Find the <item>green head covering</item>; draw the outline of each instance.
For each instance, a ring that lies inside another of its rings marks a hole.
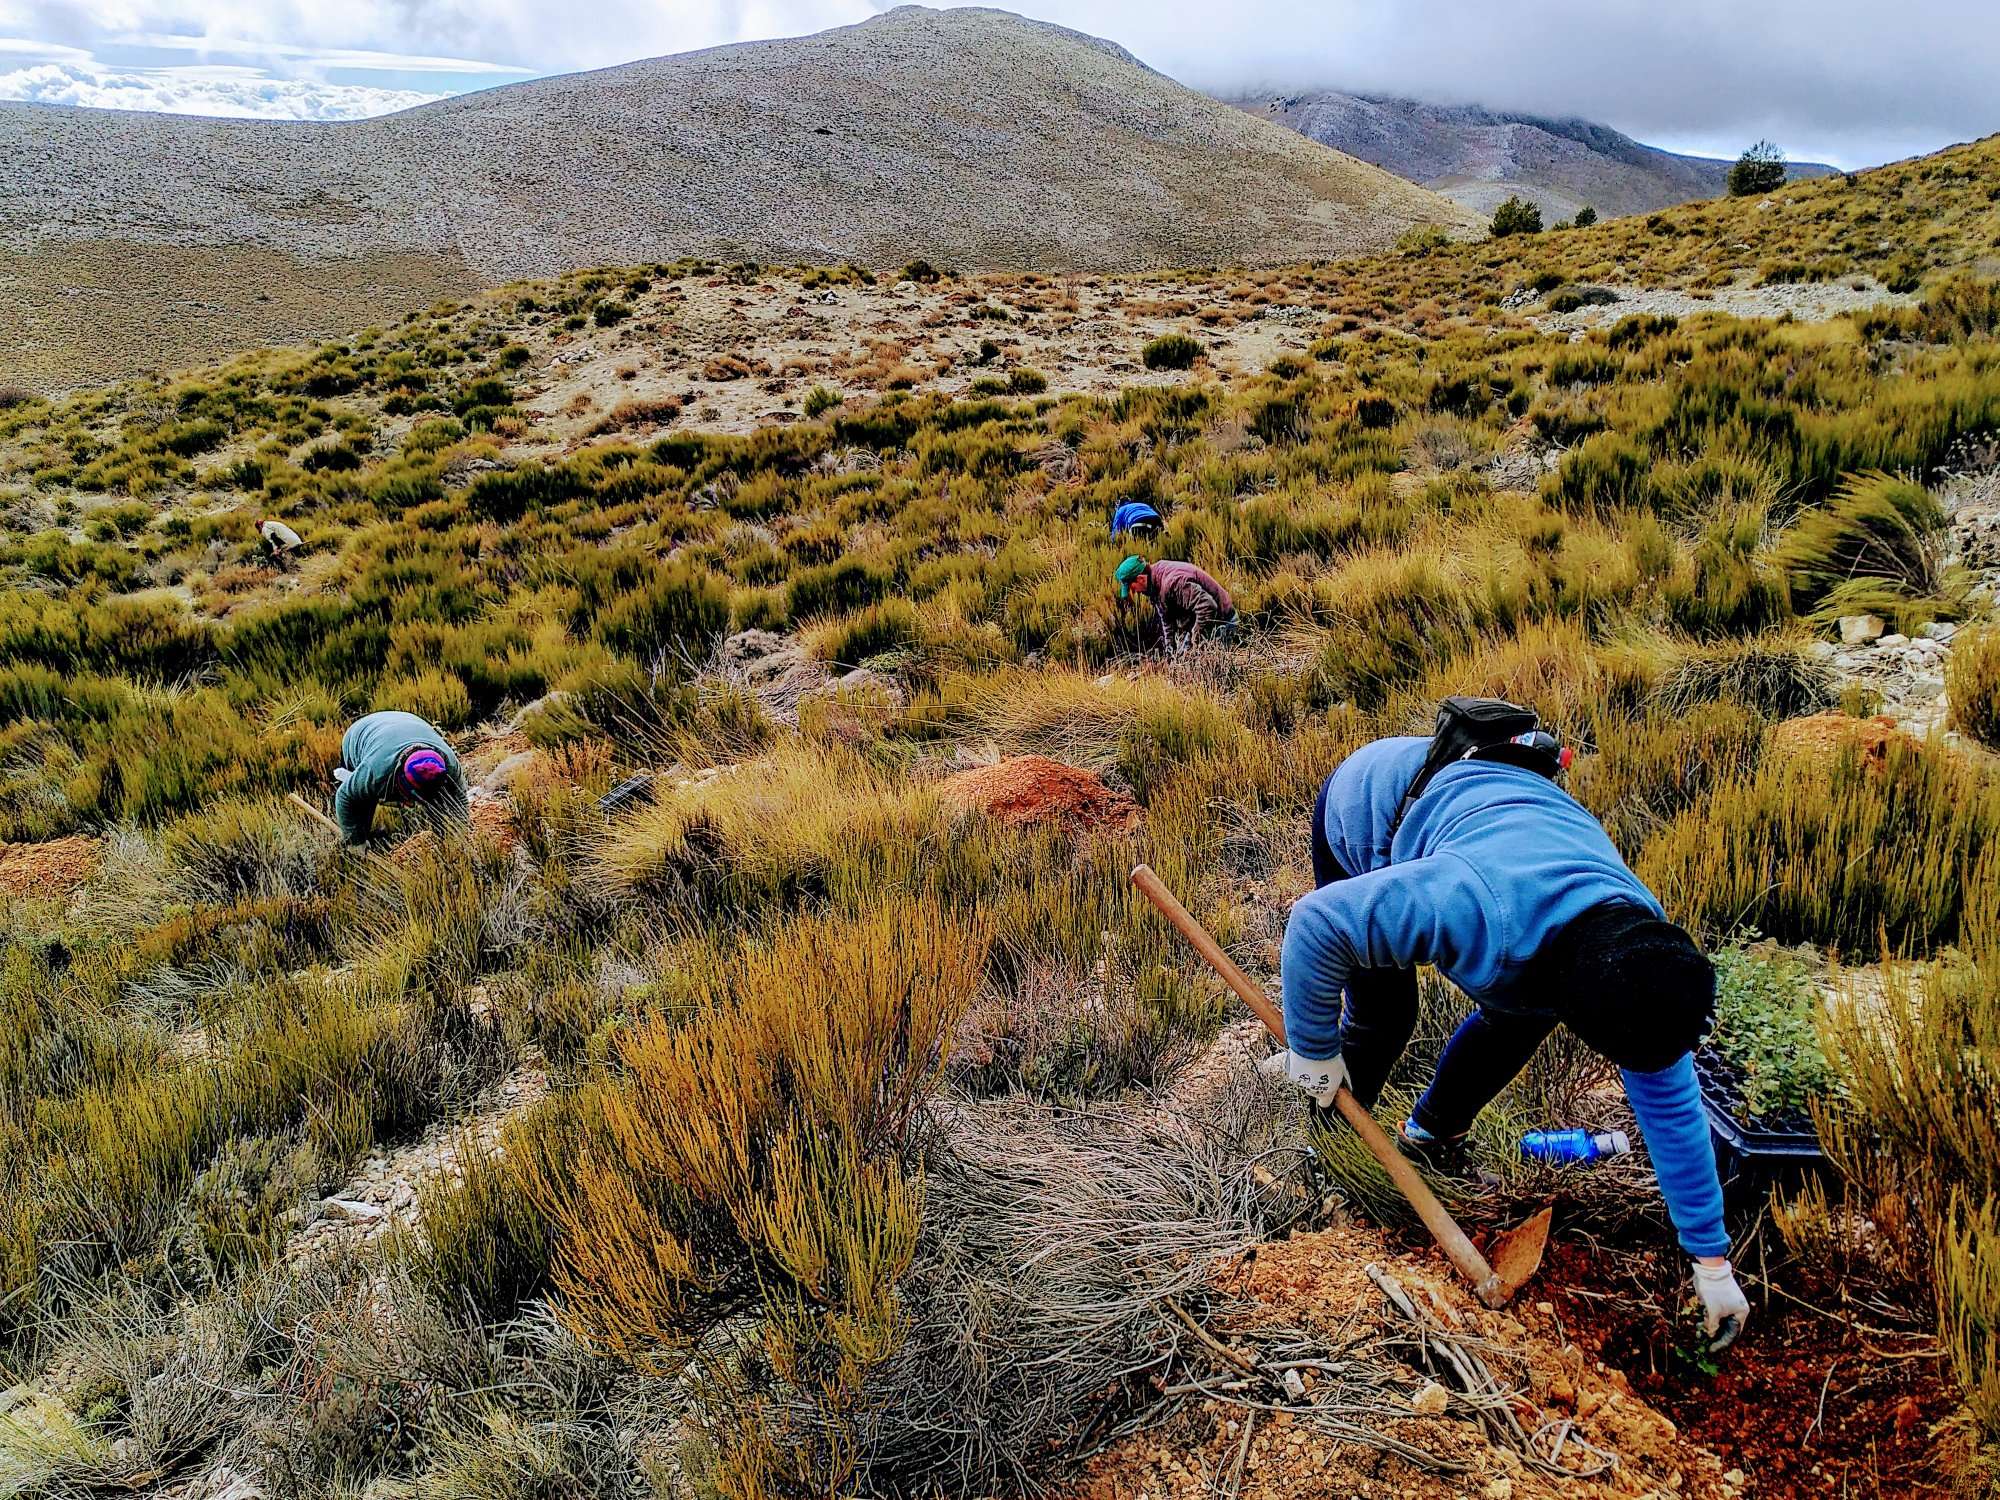
[[[1132,555],[1125,558],[1117,567],[1114,576],[1118,586],[1118,594],[1120,598],[1129,597],[1131,580],[1146,568],[1147,564],[1141,556]]]

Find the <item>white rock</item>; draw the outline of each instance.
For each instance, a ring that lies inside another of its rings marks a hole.
[[[1953,622],[1931,621],[1919,627],[1919,635],[1935,642],[1949,642],[1960,628]]]
[[[1842,644],[1849,646],[1859,646],[1878,639],[1884,634],[1885,623],[1880,617],[1872,614],[1840,617],[1838,626]]]
[[[322,1208],[333,1216],[364,1222],[371,1222],[382,1217],[386,1211],[377,1205],[350,1198],[331,1197],[323,1200]]]
[[[1445,1387],[1434,1381],[1429,1381],[1410,1398],[1411,1411],[1421,1415],[1437,1415],[1443,1413],[1448,1405],[1449,1397]]]
[[[1892,650],[1904,647],[1911,643],[1908,636],[1898,633],[1879,635],[1875,642],[1877,650]]]

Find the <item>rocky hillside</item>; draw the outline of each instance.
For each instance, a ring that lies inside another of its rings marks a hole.
[[[1567,218],[1587,204],[1604,217],[1646,212],[1724,192],[1730,162],[1667,152],[1641,143],[1605,125],[1576,118],[1554,119],[1469,106],[1439,105],[1397,98],[1324,91],[1288,96],[1256,95],[1234,101],[1247,112],[1285,124],[1310,138],[1425,185],[1484,216],[1515,193],[1540,205],[1547,220]],[[1834,169],[1813,163],[1792,163],[1793,177],[1825,176]]]
[[[1383,248],[1413,222],[1470,223],[1460,209],[1411,184],[1181,87],[1110,44],[998,11],[903,8],[850,29],[676,56],[477,93],[383,119],[346,123],[268,123],[0,104],[0,281],[21,289],[0,312],[0,342],[21,349],[16,377],[61,384],[199,356],[247,343],[338,331],[427,295],[595,264],[705,256],[732,260],[897,265],[917,256],[960,267],[1054,271],[1290,261]],[[398,284],[389,298],[370,290],[385,269]]]

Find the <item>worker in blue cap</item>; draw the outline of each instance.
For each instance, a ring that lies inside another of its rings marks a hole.
[[[1135,537],[1146,540],[1157,538],[1162,530],[1162,518],[1154,506],[1142,501],[1127,501],[1116,507],[1111,522],[1111,534],[1114,538],[1128,533]]]

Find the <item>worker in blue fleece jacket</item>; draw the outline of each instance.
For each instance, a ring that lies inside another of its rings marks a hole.
[[[469,812],[465,771],[442,731],[416,715],[392,710],[373,712],[353,722],[342,739],[340,767],[336,769],[335,817],[346,845],[362,845],[370,838],[377,806],[385,800],[411,806],[436,826],[464,826]]]
[[[1598,822],[1554,782],[1530,768],[1475,757],[1446,765],[1394,821],[1432,743],[1425,737],[1398,737],[1370,743],[1346,759],[1320,790],[1312,827],[1316,889],[1292,909],[1282,948],[1283,1010],[1290,1050],[1269,1063],[1324,1107],[1343,1082],[1371,1108],[1418,1020],[1416,966],[1430,963],[1474,1000],[1474,1009],[1450,1040],[1431,1083],[1400,1130],[1404,1152],[1444,1171],[1464,1170],[1470,1125],[1560,1023],[1619,1068],[1681,1243],[1694,1262],[1694,1281],[1714,1349],[1732,1343],[1749,1310],[1732,1272],[1713,1148],[1693,1072],[1692,1050],[1708,1029],[1714,1005],[1713,967],[1625,864]]]

